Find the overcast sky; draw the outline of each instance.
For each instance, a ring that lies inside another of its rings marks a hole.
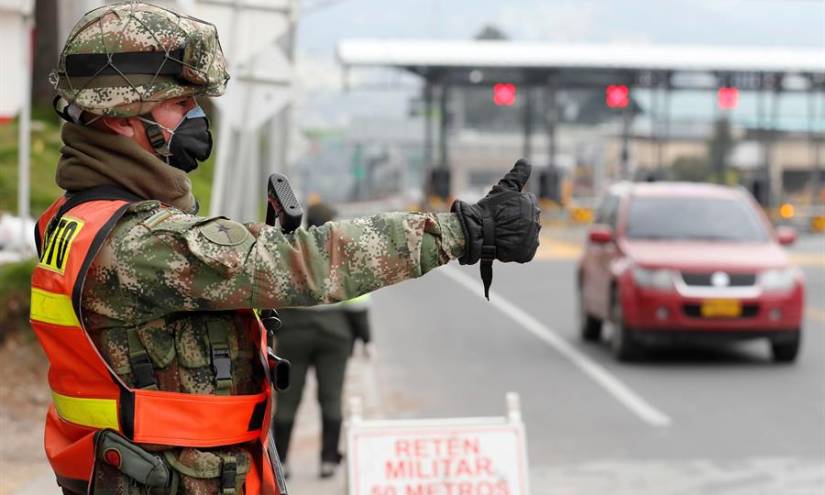
[[[298,45],[303,53],[322,56],[332,54],[336,40],[347,38],[433,38],[464,39],[472,37],[486,24],[495,24],[514,39],[583,42],[630,42],[692,44],[825,46],[825,0],[303,0],[306,8],[301,20]]]

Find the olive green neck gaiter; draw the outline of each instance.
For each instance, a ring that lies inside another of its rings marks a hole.
[[[195,212],[196,202],[191,190],[191,182],[186,173],[170,166],[132,140],[122,136],[106,133],[93,128],[70,123],[66,123],[63,127],[61,135],[64,145],[61,149],[61,157],[58,163],[56,175],[56,183],[65,190],[80,190],[103,185],[112,185],[120,187],[143,198],[151,200],[159,200],[186,212]]]

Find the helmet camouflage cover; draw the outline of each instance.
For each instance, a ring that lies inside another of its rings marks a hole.
[[[83,110],[97,115],[128,117],[147,113],[159,102],[175,97],[195,95],[222,96],[229,78],[216,27],[212,24],[154,5],[133,1],[104,6],[88,12],[73,28],[60,55],[57,69],[53,72],[52,81],[60,97]]]

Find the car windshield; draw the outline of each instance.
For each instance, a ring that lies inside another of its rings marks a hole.
[[[732,199],[709,197],[637,197],[631,199],[627,235],[629,239],[713,240],[739,242],[765,242],[768,238],[765,228],[758,216],[751,206],[744,201]]]

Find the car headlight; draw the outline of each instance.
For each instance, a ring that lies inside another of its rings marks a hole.
[[[759,276],[759,285],[765,290],[779,292],[788,291],[793,288],[799,274],[799,270],[794,267],[780,269],[771,269],[763,271]]]
[[[634,267],[632,271],[633,280],[637,286],[647,288],[652,288],[660,290],[671,290],[674,285],[674,275],[673,271],[666,269],[649,269],[638,267]]]

